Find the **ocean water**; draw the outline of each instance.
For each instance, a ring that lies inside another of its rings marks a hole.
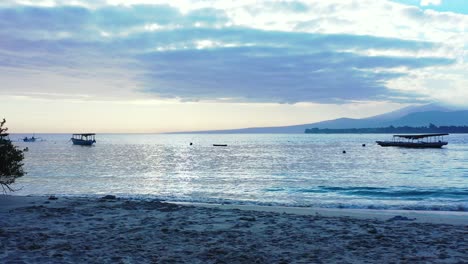
[[[93,147],[75,146],[69,141],[70,135],[58,134],[36,134],[45,141],[29,143],[19,141],[26,135],[14,134],[9,137],[21,148],[29,147],[24,161],[27,174],[16,181],[17,195],[83,195],[98,196],[108,194],[142,199],[155,198],[176,201],[322,207],[345,208],[440,210],[468,211],[468,135],[449,135],[449,145],[441,149],[421,149],[385,148],[376,145],[374,141],[389,139],[391,135],[374,134],[356,135],[267,134],[179,135],[153,134],[100,134],[96,135],[97,143]],[[212,144],[228,144],[228,147],[213,147]]]

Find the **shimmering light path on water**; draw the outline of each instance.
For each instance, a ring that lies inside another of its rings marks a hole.
[[[97,144],[92,147],[73,146],[68,140],[70,135],[40,135],[45,141],[32,143],[16,142],[17,146],[30,148],[26,154],[25,167],[28,174],[18,180],[16,187],[23,187],[15,194],[51,194],[90,195],[113,194],[137,197],[152,197],[182,201],[275,204],[295,206],[305,206],[447,210],[468,210],[468,135],[452,135],[448,137],[449,145],[442,149],[421,149],[383,148],[376,145],[374,141],[390,139],[391,135],[268,135],[215,135],[99,134],[97,138]],[[212,147],[215,143],[228,144],[228,147]],[[12,135],[10,139],[17,140],[26,135]]]

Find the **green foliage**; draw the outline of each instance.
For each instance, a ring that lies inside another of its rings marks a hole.
[[[0,125],[0,185],[5,193],[8,189],[10,191],[14,191],[10,185],[14,183],[17,178],[23,176],[24,174],[22,161],[24,158],[23,152],[15,147],[11,142],[8,137],[8,133],[6,133],[8,129],[3,127],[6,122],[4,118]]]

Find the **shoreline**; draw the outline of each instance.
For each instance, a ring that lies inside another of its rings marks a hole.
[[[377,209],[351,208],[332,208],[310,207],[283,206],[277,205],[230,204],[195,202],[186,202],[146,198],[142,199],[129,198],[125,197],[115,197],[119,199],[135,201],[157,201],[186,206],[196,206],[210,208],[229,210],[237,209],[247,211],[282,213],[300,215],[318,215],[326,217],[350,217],[358,219],[375,219],[384,221],[396,216],[400,216],[408,218],[413,222],[422,223],[445,224],[456,225],[468,225],[468,212],[464,211],[418,210]],[[40,201],[49,197],[49,195],[0,195],[0,211],[4,208],[10,207],[12,209],[22,206],[27,206],[28,203]],[[102,196],[97,195],[95,196],[57,196],[69,199],[98,199]],[[10,199],[12,203],[5,202]]]
[[[46,196],[0,196],[0,262],[43,263],[108,263],[112,262],[165,263],[321,263],[357,263],[370,262],[393,263],[397,262],[420,263],[452,263],[463,262],[468,258],[467,223],[461,224],[458,218],[466,215],[462,212],[406,212],[381,210],[339,209],[303,208],[205,204],[184,204],[153,200],[134,200],[110,196],[98,198],[84,197],[57,197],[50,199]]]
[[[318,215],[326,217],[349,217],[359,219],[376,219],[381,221],[385,221],[397,216],[405,217],[409,219],[413,222],[420,223],[446,224],[455,225],[468,225],[468,212],[450,211],[436,211],[414,210],[400,210],[360,209],[352,209],[308,207],[269,206],[255,205],[214,204],[206,203],[174,202],[168,201],[166,202],[183,205],[192,205],[210,208],[225,209],[229,210],[234,209],[249,211],[267,212],[282,213],[300,215],[310,215],[308,216]]]

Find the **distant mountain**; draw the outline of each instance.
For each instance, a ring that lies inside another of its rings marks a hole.
[[[429,105],[415,106],[411,106],[387,113],[367,118],[359,119],[342,118],[314,123],[308,124],[309,128],[313,127],[323,129],[323,128],[336,129],[359,128],[370,128],[383,127],[391,125],[399,125],[418,126],[427,125],[431,122],[427,122],[423,124],[416,122],[416,118],[404,119],[409,115],[416,113],[428,113],[429,115],[420,120],[432,120],[438,123],[444,119],[439,119],[431,118],[430,114],[435,112],[448,113],[453,111],[455,109],[433,104],[427,104]],[[415,122],[414,123],[410,123],[410,119]],[[464,125],[460,124],[454,123],[454,125]],[[436,124],[439,125],[446,125],[445,123],[443,124]],[[422,116],[422,114],[418,116]]]
[[[409,114],[403,117],[393,121],[387,121],[387,125],[400,126],[426,126],[430,123],[440,126],[444,126],[459,125],[459,126],[468,125],[468,109],[463,111],[452,111],[450,112],[434,111],[418,112]]]
[[[318,128],[323,129],[327,128],[332,129],[365,128],[369,128],[386,127],[391,125],[396,126],[426,126],[430,123],[440,126],[453,125],[461,126],[468,125],[468,110],[456,111],[452,108],[432,104],[420,106],[411,106],[387,113],[367,118],[360,119],[342,118],[307,124],[289,126],[267,127],[245,128],[241,129],[221,130],[186,132],[182,133],[218,134],[219,133],[304,133],[305,129],[312,128]]]
[[[427,105],[417,106],[410,106],[397,110],[387,113],[367,118],[366,117],[367,120],[384,121],[390,121],[398,119],[412,113],[419,112],[435,111],[448,112],[457,110],[456,108],[450,107],[434,104],[425,104]]]
[[[443,134],[468,133],[468,126],[438,126],[431,124],[427,126],[411,127],[413,126],[392,126],[377,128],[363,128],[341,129],[320,129],[316,128],[306,129],[305,132],[307,134],[377,134],[381,133],[404,134]]]

